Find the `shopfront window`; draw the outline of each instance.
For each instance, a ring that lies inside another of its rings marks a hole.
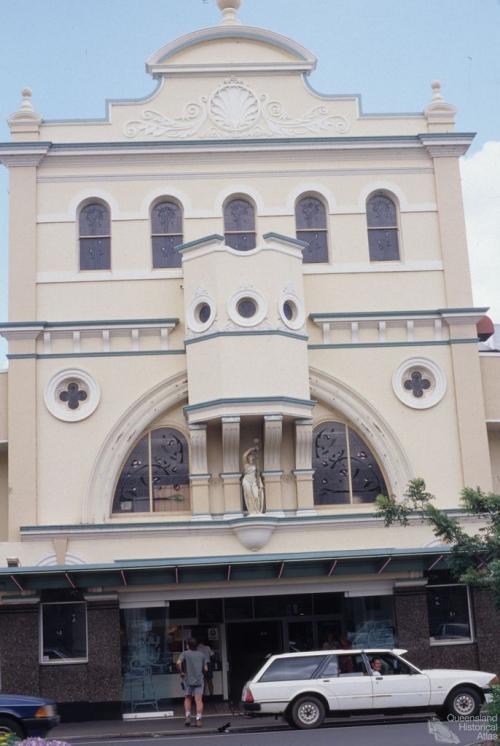
[[[123,714],[158,712],[171,708],[172,700],[183,698],[183,692],[176,664],[181,652],[186,649],[187,640],[192,637],[207,647],[210,651],[213,691],[215,695],[222,695],[222,662],[220,624],[197,624],[196,600],[171,601],[167,606],[121,609],[121,643],[123,683]]]
[[[447,644],[471,642],[473,638],[473,633],[471,621],[469,593],[467,586],[461,585],[439,585],[428,588],[427,598],[430,639],[430,644]]]
[[[45,603],[41,605],[41,664],[47,664],[87,662],[87,608],[85,602],[72,602],[70,603]]]
[[[393,596],[365,596],[346,599],[345,618],[348,639],[352,648],[378,647],[391,648],[395,645],[395,633],[393,603]]]

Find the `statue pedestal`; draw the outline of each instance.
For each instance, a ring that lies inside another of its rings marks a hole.
[[[263,518],[261,515],[254,514],[245,517],[243,521],[239,521],[233,526],[233,530],[241,544],[247,549],[254,551],[258,551],[267,544],[275,530],[277,525],[276,521]]]

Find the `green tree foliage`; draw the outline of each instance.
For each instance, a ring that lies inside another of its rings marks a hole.
[[[421,478],[410,481],[406,493],[401,501],[392,496],[379,495],[376,502],[378,516],[383,518],[386,526],[396,524],[407,526],[410,516],[420,516],[423,521],[431,525],[436,536],[452,547],[449,559],[450,572],[460,581],[469,584],[488,588],[493,591],[496,608],[500,610],[500,495],[492,493],[487,494],[478,489],[465,488],[461,495],[461,502],[465,512],[483,520],[484,524],[475,534],[467,533],[457,519],[448,515],[433,504],[434,496],[426,491],[425,481]]]

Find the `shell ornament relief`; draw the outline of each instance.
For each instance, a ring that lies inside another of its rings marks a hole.
[[[265,94],[259,97],[245,84],[236,78],[232,78],[216,89],[209,98],[205,97],[187,104],[181,116],[177,118],[168,117],[152,109],[143,111],[141,119],[128,121],[124,127],[124,134],[131,139],[139,135],[170,138],[188,138],[196,134],[207,121],[214,127],[207,132],[210,137],[223,137],[229,135],[236,137],[252,136],[257,137],[274,136],[294,136],[320,133],[332,130],[338,134],[345,134],[349,129],[349,122],[344,116],[330,113],[326,105],[320,105],[312,108],[300,118],[293,118],[288,115],[279,101],[272,100]]]

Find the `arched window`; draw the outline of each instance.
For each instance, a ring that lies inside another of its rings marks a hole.
[[[322,201],[315,197],[307,196],[300,199],[296,204],[295,212],[296,218],[296,235],[297,239],[308,243],[308,247],[303,250],[303,260],[305,263],[324,262],[328,262],[328,239],[326,210]]]
[[[331,420],[316,427],[313,434],[313,445],[312,464],[314,471],[314,503],[319,505],[357,504],[374,502],[378,494],[387,494],[386,484],[380,468],[372,453],[357,433],[343,423]]]
[[[375,193],[368,198],[366,207],[369,248],[370,261],[380,261],[399,260],[398,215],[395,201],[385,193]]]
[[[151,212],[153,268],[164,268],[181,267],[181,254],[174,248],[183,243],[182,216],[182,209],[178,204],[170,200],[163,200],[154,205]]]
[[[189,467],[189,456],[187,443],[183,433],[171,428],[159,428],[144,435],[130,453],[123,467],[116,486],[113,505],[113,513],[136,512],[184,512],[190,510]]]
[[[255,215],[254,207],[248,200],[240,198],[235,198],[226,203],[224,210],[224,220],[225,244],[239,251],[247,251],[256,248]]]
[[[92,201],[81,208],[79,215],[80,270],[110,270],[110,259],[111,236],[110,227],[110,212],[108,206],[102,202]]]

